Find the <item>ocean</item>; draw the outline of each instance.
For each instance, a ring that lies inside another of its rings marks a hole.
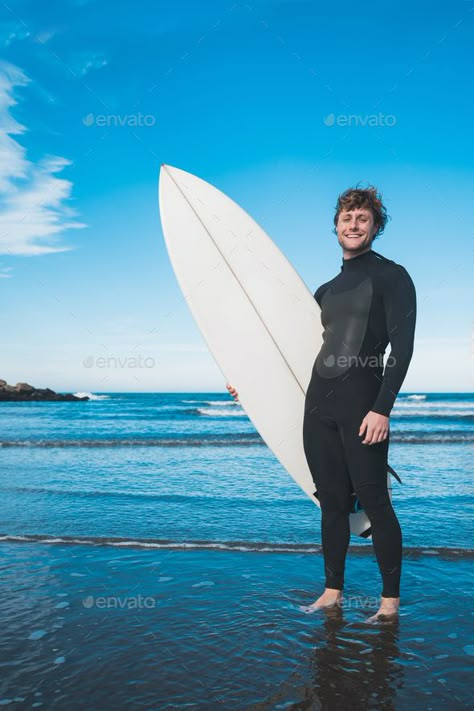
[[[346,608],[337,616],[326,613],[303,615],[298,607],[317,598],[324,583],[320,541],[320,510],[298,487],[269,450],[238,403],[225,393],[96,394],[88,402],[2,403],[0,408],[1,506],[0,539],[1,584],[0,705],[15,708],[111,708],[163,709],[168,708],[337,708],[351,702],[351,708],[467,708],[474,644],[467,636],[472,627],[472,481],[474,394],[405,393],[399,396],[391,416],[389,461],[403,482],[393,481],[393,503],[403,531],[402,606],[397,628],[368,629],[363,620],[372,611],[382,588],[371,542],[352,536],[346,573]]]

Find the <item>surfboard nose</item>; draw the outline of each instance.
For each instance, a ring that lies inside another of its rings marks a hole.
[[[165,184],[172,179],[173,171],[173,166],[165,163],[161,163],[158,180],[158,184],[160,195],[163,190]]]
[[[162,171],[170,172],[171,171],[178,171],[181,170],[176,167],[169,164],[163,163],[162,162],[160,169]]]

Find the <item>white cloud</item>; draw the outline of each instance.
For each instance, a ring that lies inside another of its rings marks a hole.
[[[30,80],[19,68],[7,63],[0,63],[0,254],[29,256],[69,250],[73,248],[59,243],[59,235],[66,230],[81,228],[87,226],[75,220],[75,211],[65,203],[71,196],[72,182],[56,176],[70,163],[66,158],[55,156],[46,156],[36,164],[28,160],[25,149],[14,136],[22,135],[27,129],[15,120],[9,110],[18,103],[13,96],[15,87],[26,86]]]
[[[72,69],[79,75],[84,76],[94,70],[100,69],[108,65],[108,61],[102,53],[81,52],[83,53],[78,54],[75,60],[69,63]]]
[[[59,28],[50,28],[41,31],[34,36],[34,41],[38,43],[44,44],[63,31]]]
[[[31,33],[27,27],[20,23],[11,22],[1,23],[0,30],[0,46],[6,48],[15,42],[25,39],[31,36]]]

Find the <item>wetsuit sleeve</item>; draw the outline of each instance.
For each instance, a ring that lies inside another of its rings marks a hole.
[[[385,367],[382,383],[376,400],[372,408],[373,412],[389,416],[398,393],[405,378],[413,352],[416,317],[416,293],[414,285],[407,271],[400,265],[384,278],[383,295],[387,332],[391,347],[391,351]]]

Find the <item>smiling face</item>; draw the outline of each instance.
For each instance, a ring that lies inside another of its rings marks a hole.
[[[374,237],[377,231],[377,227],[374,223],[374,219],[372,211],[367,208],[358,208],[351,210],[342,210],[339,215],[336,227],[338,240],[343,250],[343,258],[350,258],[364,252],[369,250]]]

